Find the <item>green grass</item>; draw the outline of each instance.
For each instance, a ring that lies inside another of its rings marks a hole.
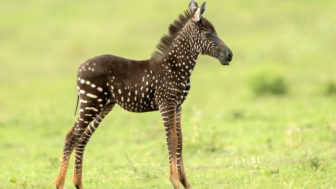
[[[335,81],[336,17],[335,10],[336,2],[331,0],[285,1],[248,0],[230,1],[208,0],[205,16],[215,25],[218,33],[233,51],[235,57],[229,67],[222,67],[216,59],[201,56],[191,78],[191,91],[183,107],[184,158],[187,175],[194,188],[218,189],[225,188],[336,188],[336,96],[324,94],[329,81]],[[168,26],[187,7],[188,1],[156,1],[152,0],[136,1],[31,1],[3,0],[0,7],[0,189],[23,188],[54,188],[65,135],[75,121],[73,114],[76,97],[76,74],[78,66],[87,59],[100,54],[108,53],[135,59],[144,59],[149,57],[160,37],[167,32]],[[129,113],[116,106],[107,117],[93,136],[85,151],[83,178],[85,188],[127,189],[158,188],[172,188],[168,178],[168,156],[162,123],[158,112],[142,114]],[[256,97],[249,86],[250,80],[260,70],[270,74],[275,73],[284,80],[288,87],[287,93],[281,96],[269,95]],[[72,167],[70,164],[66,180],[66,188],[72,188]]]

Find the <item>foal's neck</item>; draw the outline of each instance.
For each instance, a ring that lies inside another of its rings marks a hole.
[[[171,45],[168,52],[163,56],[161,66],[164,72],[168,72],[177,77],[188,78],[190,77],[196,63],[197,58],[199,53],[196,50],[194,45],[193,44],[193,40],[183,35],[178,35],[175,39]]]

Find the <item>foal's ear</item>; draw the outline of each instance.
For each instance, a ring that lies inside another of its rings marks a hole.
[[[197,9],[194,15],[193,20],[196,22],[200,21],[201,18],[204,12],[205,12],[206,2],[204,2],[201,7],[202,8],[197,8]]]
[[[191,0],[189,4],[189,7],[190,11],[193,11],[198,8],[198,6],[197,2],[194,1],[196,0]]]
[[[203,3],[201,7],[200,13],[202,16],[205,11],[206,5],[206,1],[204,2]]]

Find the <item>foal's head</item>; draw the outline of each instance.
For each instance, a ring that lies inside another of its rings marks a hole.
[[[193,0],[190,1],[189,8],[193,15],[191,23],[191,37],[196,43],[196,50],[201,54],[209,55],[218,59],[222,65],[229,65],[229,63],[232,59],[233,54],[229,48],[218,36],[213,25],[206,19],[202,16],[205,10],[206,1],[202,5],[200,9],[197,3]]]

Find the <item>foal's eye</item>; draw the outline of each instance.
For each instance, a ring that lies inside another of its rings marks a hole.
[[[203,35],[207,38],[209,38],[211,34],[210,32],[207,32]]]

